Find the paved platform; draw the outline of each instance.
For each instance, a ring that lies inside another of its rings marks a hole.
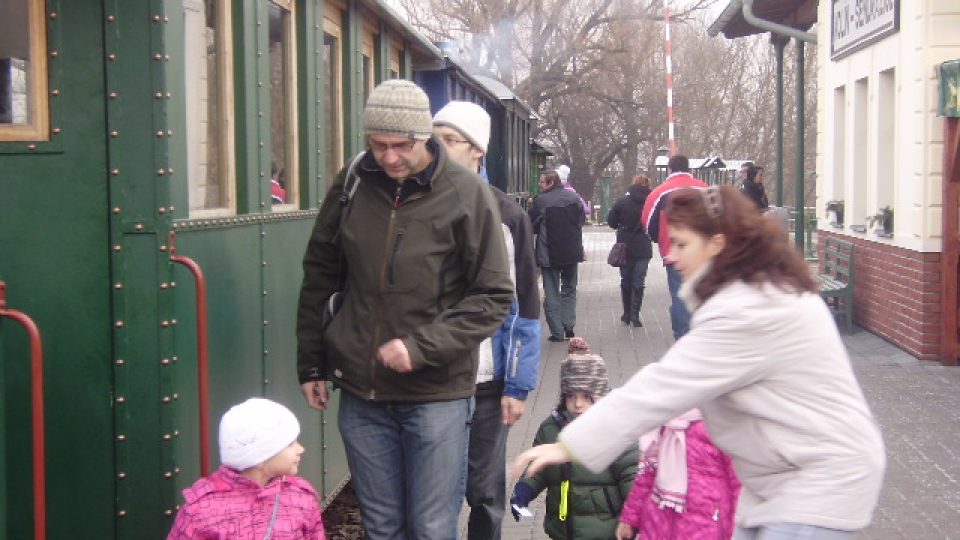
[[[960,539],[960,368],[947,368],[934,363],[922,362],[865,330],[859,329],[845,338],[858,378],[882,428],[887,448],[888,466],[881,502],[872,526],[859,535],[860,540],[925,539]],[[609,228],[588,226],[584,234],[588,261],[580,266],[576,331],[607,361],[612,386],[619,386],[644,365],[657,360],[673,343],[668,313],[669,298],[665,272],[658,258],[651,262],[642,314],[643,328],[634,328],[620,324],[619,273],[606,264],[606,256],[615,239]],[[540,385],[528,400],[525,415],[511,431],[508,443],[508,461],[531,445],[538,426],[558,401],[559,365],[566,353],[566,345],[544,341]],[[543,494],[532,505],[536,518],[530,525],[517,525],[508,514],[504,522],[504,540],[548,538],[543,531]]]

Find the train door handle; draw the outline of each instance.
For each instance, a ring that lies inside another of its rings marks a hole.
[[[174,231],[170,231],[168,237],[170,260],[175,263],[183,265],[189,269],[194,278],[196,290],[196,307],[197,329],[198,394],[200,451],[200,468],[201,476],[209,476],[210,451],[209,400],[208,334],[207,303],[207,291],[206,280],[198,263],[188,257],[176,254],[176,235]]]
[[[0,316],[15,320],[25,328],[29,336],[31,356],[31,382],[33,467],[34,540],[46,540],[46,507],[45,428],[43,377],[43,364],[42,341],[38,327],[30,317],[19,311],[7,308],[6,295],[6,283],[0,280]]]

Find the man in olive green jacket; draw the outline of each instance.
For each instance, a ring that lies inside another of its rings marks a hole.
[[[514,295],[496,202],[480,177],[448,159],[444,148],[431,138],[432,122],[427,95],[410,81],[393,80],[382,83],[370,95],[362,117],[370,148],[352,167],[341,171],[321,207],[304,259],[304,277],[298,311],[298,376],[309,405],[323,411],[328,398],[326,380],[343,389],[338,419],[368,538],[455,538],[466,473],[466,448],[478,360],[477,345],[496,330],[508,313]],[[324,309],[339,304],[329,325],[324,329]],[[332,294],[342,289],[341,302],[329,302]]]

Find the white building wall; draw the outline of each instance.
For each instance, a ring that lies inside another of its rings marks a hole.
[[[943,122],[936,115],[938,100],[937,65],[943,61],[960,58],[960,0],[901,0],[898,32],[835,61],[830,60],[832,1],[820,1],[818,15],[819,95],[817,153],[819,228],[834,230],[826,221],[824,207],[827,200],[842,199],[845,203],[845,222],[842,234],[854,235],[918,251],[941,251],[941,174],[943,154]],[[860,233],[852,231],[851,225],[866,225],[866,217],[887,204],[894,208],[895,234],[893,239],[880,238],[871,231]]]

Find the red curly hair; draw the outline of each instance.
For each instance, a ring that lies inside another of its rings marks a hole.
[[[797,293],[818,291],[818,286],[801,254],[784,239],[782,226],[775,220],[757,213],[754,203],[732,186],[726,185],[707,189],[686,188],[671,192],[665,209],[668,225],[686,228],[706,238],[723,233],[726,245],[714,258],[709,272],[697,284],[695,291],[703,302],[727,284],[737,280],[753,284],[768,282],[784,290]]]

